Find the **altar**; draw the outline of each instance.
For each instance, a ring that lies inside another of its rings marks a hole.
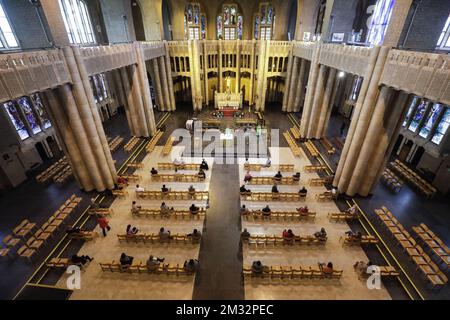
[[[238,93],[233,93],[229,91],[221,93],[215,91],[215,108],[220,110],[227,109],[239,110],[241,107],[242,109],[243,97],[242,91]]]

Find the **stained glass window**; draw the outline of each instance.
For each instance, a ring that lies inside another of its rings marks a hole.
[[[373,13],[372,18],[367,37],[367,42],[373,45],[379,45],[383,43],[384,38],[390,19],[392,12],[393,7],[395,0],[378,0]]]
[[[419,133],[420,137],[427,138],[432,128],[440,114],[441,111],[443,107],[442,105],[435,103],[432,107],[428,115],[424,124]]]
[[[222,39],[229,40],[242,39],[243,21],[243,16],[240,14],[238,6],[234,4],[225,4],[217,17],[216,27],[217,29],[217,37]]]
[[[95,39],[92,25],[87,8],[86,4],[81,0],[59,0],[60,9],[63,19],[64,24],[68,35],[70,43],[75,44],[95,44]]]
[[[40,119],[44,129],[51,127],[51,123],[48,116],[46,112],[40,96],[38,95],[40,94],[34,94],[30,96],[33,101],[36,113]]]
[[[409,108],[406,116],[403,123],[403,127],[405,127],[409,121],[411,117],[412,113],[414,110],[419,98],[416,96],[414,96],[413,100]]]
[[[271,40],[273,32],[275,20],[274,10],[272,4],[266,2],[260,4],[257,14],[254,15],[254,31],[253,31],[255,39],[267,40]]]
[[[0,48],[7,49],[18,48],[19,46],[15,35],[11,27],[10,23],[1,3],[0,1]]]
[[[201,13],[201,6],[197,3],[191,3],[186,5],[184,18],[185,24],[185,36],[187,39],[194,40],[194,39],[199,40],[201,35],[201,39],[204,39],[206,36],[206,16]]]
[[[24,140],[30,136],[27,130],[25,125],[20,116],[19,112],[15,103],[10,101],[3,104],[4,108],[6,111],[19,136],[22,140]]]
[[[40,133],[42,130],[38,121],[35,114],[30,102],[27,97],[24,97],[17,100],[17,101],[23,111],[24,115],[32,130],[32,133],[35,134]]]
[[[421,120],[422,120],[426,111],[428,103],[424,100],[422,100],[422,101],[419,106],[418,106],[413,118],[409,126],[409,130],[415,132],[416,132]]]
[[[438,125],[435,133],[431,141],[436,144],[438,145],[440,144],[450,125],[450,108],[447,108],[443,116]]]

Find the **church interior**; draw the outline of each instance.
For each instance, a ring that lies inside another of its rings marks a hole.
[[[423,300],[450,299],[450,1],[433,0],[0,0],[0,285],[0,300]]]

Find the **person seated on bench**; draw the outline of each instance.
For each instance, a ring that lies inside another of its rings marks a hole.
[[[279,171],[275,174],[274,179],[277,181],[281,181],[282,177],[281,171]]]
[[[302,207],[296,209],[298,213],[302,216],[308,216],[309,214],[309,208],[306,206]]]
[[[366,263],[362,261],[357,261],[353,266],[356,272],[360,275],[367,274],[368,276],[367,271],[368,267],[372,265],[372,263],[373,262],[369,261]]]
[[[202,171],[204,170],[200,168],[200,169],[198,173],[199,178],[202,180],[204,180],[206,177],[206,175],[204,171]]]
[[[162,203],[160,207],[160,214],[163,215],[168,215],[170,212],[170,208],[165,204],[167,203],[163,202]]]
[[[331,195],[333,199],[336,199],[337,197],[337,190],[334,186],[331,191]]]
[[[139,213],[140,209],[141,211],[141,206],[138,206],[135,200],[134,202],[133,200],[132,204],[132,208],[131,210],[133,214],[135,214]]]
[[[242,194],[247,193],[251,193],[251,192],[250,190],[245,188],[245,185],[242,185],[240,188],[240,193]]]
[[[182,175],[179,173],[177,168],[174,169],[174,174],[173,174],[174,176],[174,180],[177,181],[178,181],[180,176]]]
[[[146,263],[149,271],[154,271],[158,270],[160,263],[163,263],[165,259],[166,258],[161,258],[155,257],[152,255],[150,255],[149,258]]]
[[[188,234],[187,233],[187,237],[191,238],[192,240],[196,241],[200,240],[202,235],[201,232],[196,229],[194,229],[192,233]]]
[[[200,209],[198,209],[200,208],[194,205],[196,204],[192,204],[189,208],[190,213],[194,215],[198,214]]]
[[[307,193],[307,189],[303,186],[299,191],[300,196],[302,197],[306,197]]]
[[[300,176],[301,178],[300,172],[296,172],[292,177],[293,177],[293,181],[300,181]]]
[[[184,160],[182,159],[175,158],[175,160],[173,162],[174,165],[177,166],[181,166],[185,164]]]
[[[113,189],[114,191],[123,190],[123,185],[116,183],[114,183],[114,187]]]
[[[246,207],[247,206],[243,205],[242,206],[240,209],[240,214],[242,215],[246,215],[250,212],[249,211]]]
[[[194,198],[196,191],[196,189],[192,186],[194,185],[190,185],[188,189],[188,193],[192,200]]]
[[[252,265],[251,270],[252,268],[252,273],[256,275],[262,275],[264,269],[264,265],[258,260],[253,262]]]
[[[277,186],[278,185],[273,185],[271,192],[274,193],[279,193]]]
[[[166,186],[165,184],[164,184],[161,189],[161,192],[164,194],[169,192],[170,191]]]
[[[333,266],[332,262],[328,262],[328,264],[323,263],[319,263],[319,267],[323,274],[327,275],[331,275],[332,274],[334,270],[333,271]]]
[[[93,260],[93,258],[92,258],[87,255],[83,255],[79,256],[75,254],[71,256],[70,262],[76,265],[85,265],[89,260],[89,262]]]
[[[127,186],[128,186],[128,179],[119,176],[117,180],[117,183],[120,184]]]
[[[136,227],[131,227],[130,223],[128,226],[127,224],[126,232],[127,236],[132,236],[136,235],[139,231]]]
[[[282,233],[283,241],[286,243],[293,243],[293,241],[295,237],[292,230],[290,229],[286,231],[286,228]]]
[[[322,227],[321,230],[315,233],[314,236],[318,239],[322,241],[326,239],[327,237],[327,233],[325,229],[325,228]]]
[[[132,265],[134,257],[126,255],[125,253],[122,253],[120,257],[120,265],[123,267],[128,267]]]
[[[158,172],[153,166],[151,170],[152,171],[150,171],[152,175],[154,175],[158,174]]]
[[[170,233],[170,231],[169,230],[165,230],[164,227],[161,227],[158,235],[159,235],[160,240],[163,241],[167,241],[173,238],[171,236]]]
[[[249,165],[249,161],[248,158],[246,158],[244,164],[244,166],[248,166]]]
[[[67,234],[70,235],[79,235],[81,231],[82,230],[78,227],[69,226],[66,231]]]
[[[198,268],[199,262],[197,259],[189,259],[184,262],[184,270],[189,273],[196,272]]]
[[[250,233],[248,232],[246,228],[244,228],[244,229],[241,233],[241,240],[248,240],[250,237]]]
[[[358,242],[361,241],[362,237],[362,233],[358,231],[359,232],[354,233],[353,231],[347,231],[345,233],[350,241]]]
[[[262,167],[269,168],[271,166],[271,162],[270,158],[267,158],[266,162],[263,166],[262,164]]]
[[[356,205],[354,205],[352,206],[344,212],[352,215],[355,215],[356,214],[358,209]]]
[[[270,205],[266,205],[262,210],[264,216],[270,216],[271,212],[271,210],[269,206]]]
[[[135,191],[138,192],[143,192],[146,190],[144,188],[139,186],[140,185],[136,185]]]
[[[244,183],[249,182],[252,180],[252,174],[251,176],[250,171],[247,171],[246,175],[244,177]]]
[[[205,170],[209,170],[209,167],[206,161],[204,160],[206,159],[202,159],[202,161],[200,165],[200,169]]]

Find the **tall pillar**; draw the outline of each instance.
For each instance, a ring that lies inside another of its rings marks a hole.
[[[318,62],[320,51],[320,47],[319,43],[316,43],[313,52],[309,73],[306,94],[305,101],[301,118],[300,127],[300,131],[301,137],[306,137],[309,123],[310,115],[314,98],[314,93],[319,71],[319,66]]]
[[[165,57],[159,57],[157,58],[159,65],[159,69],[161,72],[160,78],[162,79],[161,83],[163,91],[162,90],[163,93],[162,100],[164,104],[164,110],[169,111],[171,111],[170,98],[169,88],[166,70],[165,63]]]
[[[268,67],[268,60],[266,55],[267,53],[267,44],[270,40],[260,40],[258,60],[258,72],[257,83],[256,100],[256,104],[255,106],[256,110],[260,111],[264,110],[266,97],[267,85],[266,71]]]
[[[223,88],[222,69],[222,53],[223,55],[222,43],[223,43],[221,39],[219,39],[218,44],[219,42],[218,64],[218,80],[219,84],[218,93],[223,92]]]
[[[115,88],[116,94],[118,101],[123,107],[124,108],[127,120],[128,126],[131,133],[133,125],[131,121],[131,117],[125,93],[124,94],[123,86],[120,74],[120,71],[117,69],[111,71]]]
[[[319,73],[316,85],[314,92],[314,97],[312,106],[310,112],[310,116],[306,138],[310,139],[314,137],[318,124],[320,113],[324,98],[324,88],[327,77],[328,70],[329,68],[324,65],[320,65]]]
[[[397,47],[400,37],[405,25],[413,0],[395,0],[394,3],[389,23],[387,27],[384,39],[382,45],[390,47]]]
[[[189,41],[189,58],[191,62],[190,66],[191,70],[191,86],[192,98],[193,106],[194,110],[202,110],[202,105],[203,99],[201,91],[200,69],[199,56],[199,45],[198,40]]]
[[[380,53],[380,47],[373,47],[370,54],[369,63],[366,70],[364,75],[363,80],[356,104],[354,110],[351,123],[350,124],[345,142],[338,165],[335,173],[335,177],[333,183],[334,187],[338,185],[340,178],[343,172],[350,149],[360,113],[370,86],[371,86],[371,95],[373,95],[373,90],[376,90],[378,84],[378,80],[381,75],[382,70],[384,66],[384,61],[377,61],[378,57]],[[374,80],[372,80],[375,70],[377,70]]]
[[[315,138],[318,139],[322,138],[324,135],[325,121],[327,120],[327,116],[332,107],[332,95],[334,90],[334,86],[336,77],[336,69],[330,68],[323,98],[322,104],[320,108],[320,112],[318,121],[314,135]]]
[[[377,103],[377,97],[379,93],[378,83],[381,76],[389,49],[386,47],[382,47],[379,53],[376,64],[370,79],[370,83],[362,103],[359,103],[359,97],[352,120],[344,147],[343,154],[348,144],[347,151],[344,158],[341,157],[336,174],[341,171],[339,175],[335,175],[334,184],[338,184],[338,190],[342,192],[353,192],[356,187],[348,188],[357,163],[371,119],[375,106]],[[387,95],[386,90],[382,95]],[[352,127],[353,121],[355,124],[353,128]]]
[[[173,81],[171,65],[170,60],[170,52],[169,47],[167,41],[164,41],[165,47],[165,59],[166,71],[167,79],[169,87],[170,105],[170,111],[175,111],[176,109],[175,94],[174,95]]]
[[[127,100],[127,104],[129,109],[128,116],[129,114],[129,121],[131,125],[130,127],[130,131],[133,136],[140,136],[141,132],[139,127],[138,114],[135,104],[129,78],[126,67],[120,68],[121,82],[123,86],[125,95]]]
[[[292,46],[289,54],[285,84],[284,92],[283,96],[282,109],[283,112],[287,112],[288,110],[287,106],[288,104],[289,99],[288,99],[291,88],[291,82],[293,65],[293,61],[295,58],[293,55],[293,49]]]
[[[146,130],[144,136],[148,137],[153,135],[156,131],[156,124],[153,109],[153,105],[150,92],[148,76],[147,75],[147,67],[145,62],[143,49],[139,42],[135,42],[135,47],[137,54],[137,67],[136,67],[139,85],[141,96],[142,94],[142,101],[143,113],[145,121]]]
[[[296,92],[298,77],[298,61],[301,60],[301,59],[294,56],[292,57],[293,61],[292,72],[291,84],[291,88],[288,94],[287,108],[287,112],[292,112],[294,104],[295,98],[296,97],[298,93]]]
[[[256,40],[252,40],[251,50],[250,63],[250,71],[251,69],[250,76],[249,95],[249,104],[250,106],[253,105],[254,101],[254,89],[255,69],[255,48]]]
[[[209,92],[208,73],[208,66],[209,68],[208,61],[207,48],[206,41],[202,41],[203,45],[203,80],[205,95],[205,105],[208,106],[209,104]]]
[[[127,67],[130,75],[131,83],[131,87],[133,99],[135,107],[135,111],[137,114],[138,125],[140,136],[146,137],[150,137],[150,131],[147,123],[147,119],[142,99],[146,95],[142,93],[138,73],[136,65],[131,65]]]
[[[238,93],[240,92],[240,65],[241,51],[240,40],[237,40],[236,55],[236,79],[235,88],[235,92]]]
[[[298,112],[300,109],[300,105],[304,97],[305,92],[304,88],[305,84],[305,77],[307,61],[305,59],[301,59],[300,71],[299,72],[298,79],[297,83],[295,100],[293,105],[292,112]]]
[[[92,181],[98,191],[102,191],[113,188],[116,177],[116,171],[109,146],[106,138],[98,111],[92,92],[90,81],[84,63],[79,47],[65,47],[63,51],[71,77],[73,85],[72,89],[79,115],[83,122],[83,127],[86,132],[87,140],[91,147],[100,171],[102,181]]]
[[[154,77],[153,81],[155,92],[156,97],[155,97],[158,104],[159,110],[163,111],[167,111],[164,108],[164,104],[162,98],[162,90],[160,74],[158,62],[157,58],[153,58],[155,59],[152,59],[153,73]]]

